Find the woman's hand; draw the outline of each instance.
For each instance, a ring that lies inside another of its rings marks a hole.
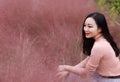
[[[65,69],[67,65],[59,65],[57,71],[56,77],[59,79],[63,79],[67,77],[69,73],[69,72],[65,70]]]
[[[59,65],[57,70],[58,72],[67,71],[65,70],[67,65]]]
[[[67,71],[61,71],[63,72],[58,72],[56,76],[58,79],[65,79],[69,74],[69,72]]]

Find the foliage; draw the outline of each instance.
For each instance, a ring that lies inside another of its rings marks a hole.
[[[98,5],[103,6],[108,6],[108,9],[112,15],[115,15],[113,16],[118,15],[116,16],[120,15],[120,0],[98,0]]]

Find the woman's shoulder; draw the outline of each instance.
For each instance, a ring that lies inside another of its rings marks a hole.
[[[97,49],[101,48],[99,49],[104,48],[105,48],[109,46],[109,42],[105,40],[101,41],[96,41],[93,46],[93,48],[99,48]]]
[[[94,43],[92,50],[94,50],[98,52],[102,52],[105,51],[106,52],[107,50],[108,52],[111,47],[110,43],[108,41],[104,40],[100,41],[98,41]]]

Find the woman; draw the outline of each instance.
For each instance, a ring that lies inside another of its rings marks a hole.
[[[62,78],[66,76],[71,73],[73,73],[83,78],[87,78],[91,76],[96,76],[93,78],[97,77],[97,82],[120,82],[120,62],[119,57],[120,51],[113,39],[110,33],[109,32],[107,23],[105,18],[103,14],[96,12],[89,14],[84,21],[82,30],[83,42],[83,53],[88,56],[80,63],[74,66],[66,65],[60,65],[58,68],[58,72],[57,74],[58,78]],[[90,82],[90,81],[91,80],[87,81]],[[92,80],[91,82],[93,82]]]

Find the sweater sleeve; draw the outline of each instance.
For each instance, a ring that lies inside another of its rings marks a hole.
[[[73,67],[77,68],[84,68],[89,58],[89,57],[90,56],[86,57],[83,61]]]
[[[104,46],[102,46],[100,45],[100,46],[96,45],[92,48],[91,55],[87,58],[86,64],[84,68],[79,67],[78,66],[76,67],[76,66],[73,67],[73,66],[66,66],[66,68],[65,68],[67,71],[72,72],[81,76],[86,76],[86,75],[90,75],[95,72],[94,72],[98,68],[99,64],[104,54],[106,53],[105,50],[104,50],[105,49]],[[104,49],[103,49],[104,48]],[[103,49],[103,50],[102,50]]]
[[[97,68],[98,67],[104,53],[105,53],[102,47],[103,46],[97,46],[93,47],[93,48],[91,52],[91,54],[85,68],[90,74],[94,72]]]

